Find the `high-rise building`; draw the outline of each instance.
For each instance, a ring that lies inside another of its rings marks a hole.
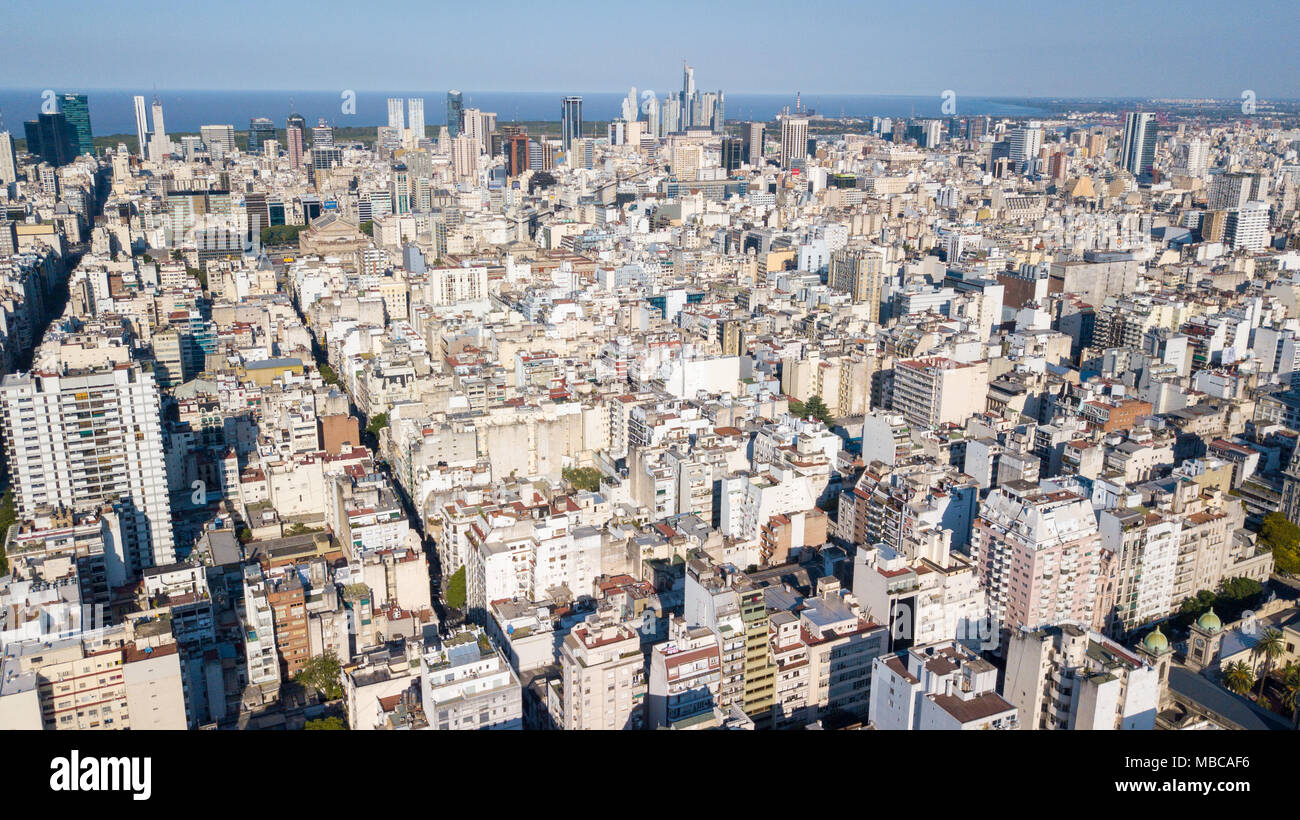
[[[261,152],[266,141],[275,139],[275,127],[270,119],[259,117],[250,120],[247,149],[249,153]]]
[[[408,127],[414,140],[418,141],[426,138],[426,130],[424,112],[424,98],[409,98],[407,102],[408,110]]]
[[[506,140],[505,147],[506,168],[508,176],[517,176],[530,168],[530,159],[529,142],[527,134],[511,134]]]
[[[200,129],[200,136],[209,153],[214,159],[218,159],[234,151],[235,147],[234,125],[203,125]]]
[[[658,98],[651,93],[647,98],[645,105],[646,109],[646,124],[645,133],[648,135],[657,139],[661,136],[660,106]]]
[[[758,167],[764,165],[764,140],[766,127],[764,123],[758,122],[749,122],[744,124],[742,134],[744,161],[751,166]]]
[[[721,144],[721,167],[730,172],[737,170],[744,163],[744,155],[742,139],[738,137],[723,137]]]
[[[387,102],[388,114],[388,127],[395,130],[400,134],[405,128],[405,113],[402,98],[388,98]]]
[[[450,90],[447,94],[446,107],[448,136],[452,139],[460,135],[462,126],[463,96],[459,90]]]
[[[1225,239],[1234,250],[1258,251],[1267,247],[1269,240],[1269,208],[1266,202],[1250,201],[1240,208],[1231,209],[1227,213],[1225,228]]]
[[[87,95],[83,94],[63,94],[60,99],[60,110],[64,115],[67,125],[71,132],[70,136],[75,139],[75,151],[77,155],[90,154],[95,154],[90,120]]]
[[[302,164],[305,138],[305,120],[302,116],[295,113],[288,117],[286,125],[286,145],[291,168],[298,169]]]
[[[885,253],[883,248],[843,248],[832,252],[828,270],[828,285],[832,290],[849,294],[853,302],[868,305],[868,311],[865,318],[872,322],[879,322],[882,287],[885,276]]]
[[[699,103],[694,78],[694,69],[683,62],[683,85],[679,100],[680,104],[680,120],[678,126],[678,130],[684,130],[696,124],[697,107]]]
[[[567,730],[617,730],[641,728],[645,723],[644,702],[647,686],[639,634],[608,612],[602,612],[573,627],[561,646],[560,661],[563,679],[563,728]]]
[[[1024,125],[1012,131],[1009,137],[1009,158],[1012,164],[1019,173],[1030,173],[1036,170],[1034,165],[1043,141],[1043,130],[1041,122],[1035,121],[1030,121]]]
[[[971,551],[986,591],[989,616],[1005,630],[1036,629],[1069,621],[1092,626],[1098,598],[1103,581],[1102,543],[1091,501],[1069,491],[1042,492],[1034,482],[1012,481],[994,489],[983,503],[972,530]]]
[[[791,116],[781,116],[781,168],[788,169],[804,164],[807,154],[808,132],[809,121],[806,117]]]
[[[1086,624],[1064,623],[1033,631],[1017,630],[1011,636],[1003,692],[1005,699],[1018,708],[1021,729],[1115,730],[1153,730],[1160,700],[1161,674],[1149,659],[1088,629]]]
[[[137,153],[143,158],[147,155],[149,132],[145,99],[141,94],[133,97],[137,140]]]
[[[1238,209],[1244,207],[1252,200],[1263,200],[1265,196],[1263,181],[1263,175],[1257,172],[1228,172],[1210,174],[1207,196],[1207,206],[1210,211]]]
[[[149,160],[157,162],[171,153],[171,145],[166,133],[163,114],[163,108],[161,102],[155,97],[152,106],[152,116],[153,128],[149,146]]]
[[[0,187],[16,181],[17,175],[17,162],[13,136],[7,131],[0,131]]]
[[[72,161],[76,155],[76,136],[68,126],[65,116],[60,112],[39,114],[37,120],[24,123],[28,153],[39,156],[41,160],[55,167],[60,167]]]
[[[561,124],[561,146],[566,153],[570,148],[572,141],[583,136],[582,104],[584,99],[580,96],[567,96],[562,99]]]
[[[334,146],[334,139],[333,128],[326,122],[324,118],[318,118],[318,124],[312,127],[311,131],[313,148],[319,147],[324,148]]]
[[[673,132],[680,130],[681,108],[680,98],[676,94],[664,98],[660,107],[658,138],[663,138]]]
[[[175,557],[158,392],[153,373],[138,363],[73,370],[67,368],[60,374],[34,372],[7,375],[0,384],[0,405],[7,459],[13,477],[18,513],[29,518],[50,507],[89,512],[111,505],[120,519],[121,541],[108,561],[109,584],[118,587],[150,566],[173,563]]]
[[[895,364],[894,389],[890,401],[892,410],[905,416],[909,423],[932,430],[944,424],[963,424],[970,416],[983,410],[988,389],[988,361],[964,363],[941,357],[929,358],[901,360]]]
[[[1156,137],[1156,128],[1155,115],[1150,112],[1130,112],[1127,116],[1119,164],[1136,178],[1149,179],[1151,175]]]

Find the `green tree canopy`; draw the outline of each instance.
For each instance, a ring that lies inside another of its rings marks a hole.
[[[9,530],[17,520],[16,505],[12,487],[8,487],[5,491],[0,502],[0,539],[7,539],[7,534]],[[4,550],[0,547],[0,576],[8,575],[7,557]]]
[[[576,489],[598,492],[603,474],[601,470],[595,467],[571,467],[562,469],[562,477]]]
[[[304,725],[304,730],[346,730],[347,727],[342,718],[335,716],[306,721]]]
[[[459,610],[463,610],[467,602],[466,579],[466,567],[462,566],[448,580],[446,592],[446,601],[449,606]]]
[[[1254,681],[1254,676],[1248,665],[1243,661],[1234,661],[1224,671],[1223,683],[1225,687],[1239,695],[1244,695],[1252,688]]]
[[[380,413],[371,418],[367,426],[367,432],[377,436],[379,432],[388,426],[388,416],[384,413]]]
[[[1272,512],[1264,517],[1259,533],[1258,541],[1260,545],[1272,551],[1278,572],[1292,574],[1300,573],[1300,527],[1288,519],[1281,512]]]
[[[344,692],[341,681],[341,664],[334,654],[322,654],[311,657],[302,670],[293,679],[305,688],[319,693],[327,700],[335,700],[343,697]]]

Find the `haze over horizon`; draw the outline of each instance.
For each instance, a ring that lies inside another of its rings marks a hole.
[[[921,6],[873,8],[816,0],[800,5],[801,16],[790,19],[790,6],[765,0],[698,7],[680,0],[666,0],[628,22],[610,4],[576,0],[562,14],[534,15],[532,5],[508,0],[493,11],[502,23],[484,34],[481,16],[465,4],[437,8],[402,0],[359,18],[353,6],[332,0],[316,3],[306,24],[298,9],[239,0],[175,14],[174,6],[154,0],[125,0],[108,15],[84,0],[53,0],[9,9],[0,47],[10,59],[5,82],[9,88],[83,88],[91,76],[97,89],[151,89],[163,81],[173,90],[378,90],[412,83],[401,78],[429,78],[431,87],[477,87],[478,91],[617,92],[633,85],[661,90],[679,87],[682,58],[695,66],[698,85],[734,93],[928,94],[951,88],[959,94],[1027,98],[1148,97],[1229,99],[1250,88],[1262,98],[1300,98],[1300,55],[1289,42],[1291,26],[1258,26],[1259,19],[1293,20],[1294,4],[1273,0],[1254,3],[1251,15],[1223,18],[1221,4],[1192,0],[1169,9],[1102,1],[1063,9],[1017,0],[999,0],[978,6],[947,0]],[[305,24],[311,27],[312,54],[286,45]],[[76,28],[61,21],[93,13],[94,25]]]

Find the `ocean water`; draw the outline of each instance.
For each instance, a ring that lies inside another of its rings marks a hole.
[[[155,94],[162,103],[168,133],[195,132],[204,124],[228,124],[245,131],[251,117],[268,117],[281,129],[290,113],[300,113],[311,127],[322,118],[335,127],[373,127],[387,124],[387,98],[424,98],[426,125],[439,126],[446,123],[446,91],[355,91],[355,113],[345,113],[343,92],[311,91],[133,90],[56,88],[55,93],[87,93],[93,134],[133,134],[135,130],[133,96],[141,93],[150,104]],[[942,117],[940,95],[914,96],[804,93],[801,104],[826,116]],[[481,92],[463,91],[464,106],[496,112],[498,123],[514,121],[559,121],[561,92]],[[727,120],[770,120],[785,107],[794,108],[795,94],[735,94],[726,94],[725,109]],[[7,130],[21,135],[23,121],[34,119],[41,110],[43,89],[0,89],[0,115]],[[957,116],[1035,116],[1046,113],[1031,101],[988,98],[957,98]],[[619,116],[624,93],[576,93],[584,98],[583,113],[585,121],[604,121]]]

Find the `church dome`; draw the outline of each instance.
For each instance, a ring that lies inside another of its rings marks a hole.
[[[1165,653],[1169,648],[1169,642],[1158,626],[1143,639],[1143,646],[1146,651],[1153,655],[1159,655]]]
[[[1196,623],[1199,628],[1207,632],[1214,633],[1222,630],[1222,624],[1220,619],[1214,612],[1212,608],[1210,608],[1198,618]]]

